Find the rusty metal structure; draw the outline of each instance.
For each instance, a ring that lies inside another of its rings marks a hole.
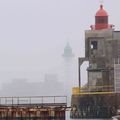
[[[79,86],[73,88],[72,99],[72,105],[73,109],[71,112],[71,118],[111,118],[111,116],[115,115],[117,111],[118,108],[120,108],[120,31],[115,31],[112,25],[108,23],[108,15],[106,11],[104,10],[103,5],[100,5],[100,9],[97,12],[95,16],[95,25],[91,25],[91,30],[86,30],[85,33],[85,57],[79,58],[78,57],[79,67]],[[89,65],[87,69],[88,77],[87,83],[83,86],[81,86],[81,75],[80,77],[81,70],[81,66],[84,61],[88,61]]]
[[[65,120],[65,112],[67,108],[67,97],[65,96],[32,96],[28,97],[0,97],[0,120]]]

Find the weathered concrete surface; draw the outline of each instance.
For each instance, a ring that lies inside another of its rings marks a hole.
[[[96,118],[110,118],[115,115],[116,115],[117,110],[120,106],[120,93],[114,93],[112,94],[95,94],[89,95],[91,94],[83,95],[72,95],[71,106],[72,104],[71,116],[70,114],[71,118],[93,118],[91,119]]]

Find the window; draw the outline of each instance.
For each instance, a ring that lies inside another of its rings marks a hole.
[[[97,49],[97,41],[91,41],[91,49]]]
[[[104,24],[102,23],[106,23],[107,25],[108,21],[108,17],[107,16],[103,17],[99,16],[101,17],[96,17],[96,24],[100,23]]]

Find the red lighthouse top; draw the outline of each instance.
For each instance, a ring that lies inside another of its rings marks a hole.
[[[100,5],[100,9],[96,12],[95,19],[95,25],[93,26],[92,24],[91,29],[93,30],[97,30],[108,29],[112,29],[113,25],[110,25],[108,22],[108,16],[107,12],[103,9],[103,5]]]
[[[95,16],[108,16],[107,12],[103,9],[103,5],[100,5],[100,8],[97,12]]]

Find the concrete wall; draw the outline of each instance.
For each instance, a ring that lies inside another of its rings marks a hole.
[[[117,110],[120,106],[119,107],[120,103],[120,93],[116,94],[112,93],[114,94],[98,94],[88,95],[90,94],[84,95],[73,95],[72,98],[72,103],[71,118],[87,118],[91,119],[98,118],[110,118],[115,115],[116,115],[117,111]]]
[[[102,78],[101,78],[103,82],[97,82],[97,77],[95,81],[94,79],[93,81],[94,84],[96,80],[96,85],[113,85],[114,87],[114,58],[119,58],[120,56],[120,31],[108,30],[109,29],[105,30],[86,30],[85,33],[85,56],[88,60],[89,61],[88,75],[89,75],[88,80],[90,84],[92,83],[91,80],[91,75],[90,77],[89,72],[92,71],[93,71],[92,74],[93,78],[95,78],[96,74],[97,70],[98,71],[102,73],[103,73]],[[93,48],[93,43],[96,46],[94,47]]]

